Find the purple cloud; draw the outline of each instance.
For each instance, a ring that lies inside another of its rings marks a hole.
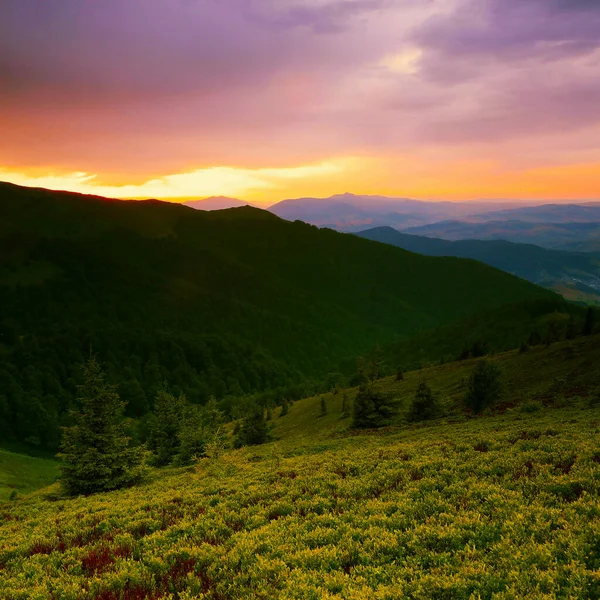
[[[433,109],[426,100],[421,106],[421,118],[413,133],[416,139],[448,143],[478,143],[548,135],[595,127],[600,124],[600,13],[600,3],[587,0],[469,0],[459,4],[454,11],[433,16],[413,32],[411,39],[421,50],[418,76],[413,79],[412,97],[418,94],[438,100]],[[397,103],[402,108],[402,94],[399,90]]]

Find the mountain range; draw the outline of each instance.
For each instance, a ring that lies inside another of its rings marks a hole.
[[[270,212],[289,221],[300,220],[318,226],[346,232],[356,232],[377,227],[387,226],[408,233],[452,240],[469,239],[502,239],[518,243],[532,243],[549,248],[585,251],[600,251],[600,202],[529,205],[525,202],[507,201],[429,202],[403,198],[357,195],[346,193],[324,198],[303,198],[284,200],[269,207]],[[211,198],[203,200],[187,202],[188,206],[205,210],[211,210],[243,206],[245,202],[229,198]]]
[[[404,198],[393,198],[381,196],[359,195],[345,193],[325,198],[304,198],[284,200],[269,207],[269,211],[287,220],[302,220],[308,223],[341,231],[355,232],[368,227],[387,225],[399,228],[404,228],[432,223],[443,220],[468,217],[494,209],[519,207],[523,205],[513,202],[489,202],[485,201],[463,202],[430,202]]]
[[[402,232],[415,235],[453,240],[475,239],[484,240],[503,240],[518,243],[529,243],[538,245],[546,248],[585,252],[600,252],[600,222],[561,222],[557,223],[545,222],[531,222],[516,220],[477,222],[450,220],[417,227],[406,228]]]
[[[554,293],[479,262],[457,258],[430,257],[300,222],[288,222],[264,210],[247,207],[208,212],[160,201],[126,201],[0,184],[0,391],[0,434],[55,448],[59,429],[77,396],[78,365],[93,351],[106,365],[133,417],[146,414],[164,380],[195,402],[204,402],[211,394],[221,399],[271,389],[292,397],[294,387],[319,378],[379,344],[396,343],[431,329],[453,325],[444,346],[442,330],[430,346],[420,345],[420,360],[439,355],[439,348],[453,356],[469,340],[485,335],[489,343],[500,348],[517,346],[544,315],[576,311]],[[477,325],[462,326],[461,321],[477,317]]]

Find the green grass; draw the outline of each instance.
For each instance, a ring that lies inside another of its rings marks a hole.
[[[0,571],[3,581],[0,597],[14,600],[55,598],[100,600],[266,598],[420,598],[591,598],[600,595],[600,447],[600,407],[591,403],[599,382],[599,338],[589,338],[495,357],[505,373],[505,397],[495,412],[469,419],[460,406],[465,380],[475,362],[454,363],[407,374],[404,381],[383,380],[380,384],[404,400],[397,426],[378,432],[349,432],[347,419],[340,419],[342,394],[326,396],[329,414],[320,418],[320,397],[295,402],[287,416],[274,418],[276,442],[205,459],[190,468],[153,471],[150,480],[135,489],[65,500],[55,485],[0,509]],[[430,424],[406,425],[403,417],[417,383],[425,378],[441,397],[446,416]],[[48,467],[47,462],[5,453],[19,473],[25,464]]]
[[[396,425],[380,431],[349,431],[349,419],[340,419],[342,394],[326,395],[328,414],[320,418],[320,396],[293,403],[287,416],[273,418],[275,442],[225,453],[186,468],[153,470],[145,484],[127,490],[70,499],[61,496],[58,484],[0,507],[0,598],[8,600],[136,600],[313,599],[392,600],[397,598],[430,599],[598,598],[600,594],[600,405],[591,401],[599,389],[600,337],[495,356],[504,373],[505,394],[500,405],[479,417],[470,417],[461,406],[466,380],[476,361],[448,364],[406,374],[404,381],[383,380],[380,385],[397,394],[402,406]],[[445,415],[430,423],[406,424],[405,415],[417,384],[424,378],[439,395]]]
[[[577,401],[586,402],[600,392],[600,335],[552,344],[549,348],[543,345],[532,347],[522,354],[515,350],[488,357],[500,366],[502,373],[503,397],[495,412],[518,408],[522,403],[536,402],[542,405],[566,406]],[[470,359],[441,365],[405,373],[403,381],[396,382],[394,377],[383,378],[379,384],[385,391],[392,392],[399,401],[400,407],[396,422],[396,426],[409,426],[406,419],[409,408],[418,384],[422,380],[426,381],[440,400],[445,412],[445,420],[466,419],[462,405],[468,378],[479,359]],[[351,426],[351,418],[341,419],[342,392],[324,394],[328,407],[328,415],[320,417],[320,395],[292,403],[287,416],[278,417],[279,410],[274,410],[273,433],[283,443],[297,443],[298,438],[305,438],[309,444],[316,438],[346,434]],[[345,391],[351,401],[358,390],[354,388]]]
[[[203,459],[196,467],[156,471],[151,482],[134,489],[69,500],[61,499],[53,488],[4,507],[0,535],[1,598],[15,600],[56,598],[101,600],[166,598],[247,599],[351,598],[355,599],[436,598],[594,598],[600,593],[600,453],[597,445],[600,423],[600,409],[584,409],[580,404],[567,408],[553,408],[527,415],[516,409],[499,416],[452,424],[440,423],[381,434],[316,439],[311,447],[270,445],[230,452],[218,459]]]
[[[14,491],[20,496],[27,494],[35,490],[48,486],[56,480],[59,474],[57,461],[48,459],[28,456],[0,449],[0,503],[8,500]]]

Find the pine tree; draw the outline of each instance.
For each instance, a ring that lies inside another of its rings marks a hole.
[[[358,428],[376,428],[390,425],[393,421],[393,417],[396,411],[396,403],[392,396],[377,389],[373,383],[363,382],[360,387],[353,404],[353,427]]]
[[[154,419],[149,438],[149,447],[154,453],[152,461],[155,466],[164,466],[170,464],[179,452],[180,440],[179,436],[186,403],[186,398],[182,395],[176,397],[167,391],[164,385],[156,396],[154,410]]]
[[[583,335],[590,335],[593,333],[595,325],[595,318],[594,309],[590,306],[587,310],[583,328]]]
[[[287,400],[283,398],[280,414],[279,416],[282,417],[288,414],[289,410],[289,404]]]
[[[342,418],[347,418],[349,415],[349,408],[347,394],[345,390],[344,391],[342,397]]]
[[[575,339],[577,335],[577,329],[576,322],[573,316],[571,315],[568,322],[567,326],[566,335],[566,339],[569,340]]]
[[[189,464],[196,458],[204,456],[207,442],[203,426],[203,421],[201,408],[195,405],[189,405],[184,407],[180,424],[177,433],[176,453],[172,456],[171,460],[179,465],[185,465]]]
[[[225,446],[226,434],[223,427],[224,419],[223,413],[219,410],[215,399],[212,396],[205,406],[201,407],[192,405],[185,408],[178,435],[179,441],[179,447],[175,460],[176,464],[184,465],[189,464],[196,459],[206,455],[208,446],[212,444],[213,448],[221,448]]]
[[[234,441],[234,447],[239,448],[243,446],[256,445],[266,443],[271,438],[269,427],[264,415],[264,410],[260,407],[253,407],[248,415],[243,419]]]
[[[432,419],[439,415],[440,411],[439,405],[430,387],[425,381],[421,381],[418,386],[415,394],[409,415],[410,420],[415,421],[420,421]]]
[[[143,474],[143,449],[130,447],[130,440],[125,434],[122,422],[124,405],[114,387],[107,382],[105,373],[95,357],[91,357],[83,367],[84,383],[78,387],[81,412],[74,414],[75,424],[70,427],[63,428],[60,457],[63,462],[61,466],[61,484],[69,495],[88,494],[121,488],[135,483],[140,480]]]
[[[479,361],[469,380],[468,389],[465,401],[467,405],[473,412],[478,413],[495,402],[501,396],[501,372],[498,366],[494,363],[484,359]]]
[[[326,415],[328,411],[326,402],[325,398],[321,395],[320,402],[320,416],[322,417]]]

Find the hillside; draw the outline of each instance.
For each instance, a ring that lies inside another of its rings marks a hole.
[[[546,204],[538,206],[528,207],[508,208],[499,210],[495,210],[473,216],[471,220],[478,221],[519,220],[519,221],[535,223],[571,223],[600,222],[600,204],[589,202],[581,204]]]
[[[495,412],[469,419],[460,405],[465,380],[475,365],[470,360],[406,374],[403,382],[385,381],[380,384],[395,392],[406,408],[420,379],[428,382],[441,399],[447,415],[433,422],[407,425],[400,414],[397,426],[381,431],[350,432],[340,412],[341,394],[325,396],[330,412],[319,418],[319,397],[295,402],[287,416],[274,418],[275,442],[200,460],[194,467],[153,471],[146,484],[127,490],[71,499],[61,498],[57,485],[0,508],[0,599],[60,598],[98,600],[190,598],[221,599],[388,598],[504,598],[596,598],[600,593],[600,530],[596,516],[600,500],[599,405],[590,401],[597,395],[600,338],[592,337],[495,357],[504,372],[505,399]]]
[[[59,474],[57,461],[44,458],[33,457],[0,449],[0,503],[7,501],[14,493],[18,497],[22,496],[40,488],[48,486],[56,480]]]
[[[567,298],[573,300],[585,300],[600,303],[600,255],[572,252],[549,250],[530,244],[518,244],[501,240],[467,240],[455,241],[404,234],[390,227],[379,227],[356,233],[360,237],[393,245],[410,251],[432,256],[452,256],[475,259],[523,278],[563,294]]]
[[[556,249],[585,252],[600,252],[600,222],[549,222],[543,223],[514,220],[500,220],[481,223],[453,220],[421,226],[404,228],[403,232],[409,234],[453,240],[478,239],[483,240],[503,240],[517,243],[534,244],[550,249]]]
[[[276,388],[296,398],[309,378],[319,378],[342,362],[372,348],[511,303],[543,302],[547,310],[567,310],[558,297],[527,282],[474,261],[427,257],[305,224],[285,222],[268,212],[248,207],[209,212],[157,201],[127,202],[5,185],[0,186],[0,307],[0,342],[4,360],[0,372],[0,435],[55,449],[59,425],[73,403],[79,374],[77,367],[92,350],[105,362],[128,407],[128,415],[138,417],[147,412],[159,387],[168,382],[175,391],[184,391],[193,402],[203,402],[212,394],[220,398]],[[519,322],[510,316],[511,328],[518,328]]]

